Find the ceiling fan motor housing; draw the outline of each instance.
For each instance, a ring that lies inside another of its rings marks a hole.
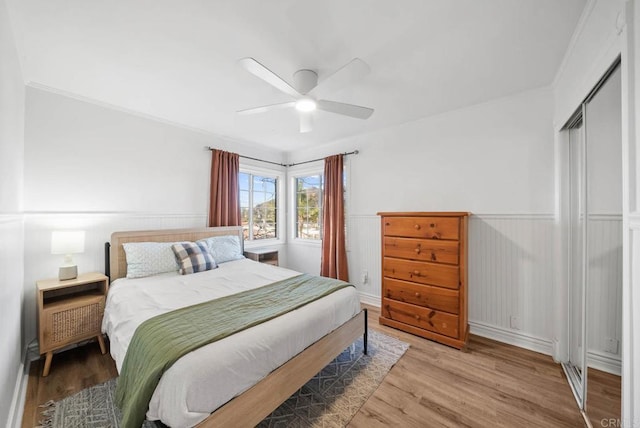
[[[310,91],[317,86],[318,78],[317,73],[311,70],[306,69],[302,69],[295,72],[293,76],[295,89],[302,94],[306,94]]]

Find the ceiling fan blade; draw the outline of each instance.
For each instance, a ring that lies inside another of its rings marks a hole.
[[[238,114],[246,115],[250,114],[261,113],[269,111],[274,110],[290,107],[295,107],[295,101],[290,102],[281,103],[275,104],[262,106],[253,108],[245,109],[237,111]]]
[[[309,94],[313,95],[318,92],[322,92],[324,94],[330,94],[359,80],[370,72],[370,67],[365,62],[358,58],[354,58],[354,59],[320,82],[316,87],[309,91]]]
[[[360,119],[367,119],[373,114],[374,110],[370,108],[349,104],[344,103],[325,100],[317,100],[317,107],[318,109],[334,113],[348,116]]]
[[[313,129],[313,117],[311,113],[312,112],[301,112],[299,113],[300,125],[300,133],[307,133],[312,131]]]
[[[284,80],[256,60],[250,57],[246,57],[238,61],[241,66],[249,72],[259,78],[265,81],[281,91],[295,98],[298,98],[302,96],[300,93]]]

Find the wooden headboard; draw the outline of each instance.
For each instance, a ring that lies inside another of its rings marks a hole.
[[[163,242],[194,241],[214,236],[237,235],[242,246],[243,244],[243,230],[241,226],[229,226],[227,227],[217,227],[186,229],[172,229],[156,230],[134,231],[114,232],[111,236],[110,257],[110,280],[126,277],[127,269],[126,257],[122,243],[131,242]]]

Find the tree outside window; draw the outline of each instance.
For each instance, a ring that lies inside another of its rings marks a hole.
[[[296,238],[302,239],[317,240],[321,240],[322,214],[322,204],[323,176],[320,174],[308,176],[300,177],[295,178],[296,194]]]
[[[241,213],[241,219],[245,240],[277,239],[278,235],[277,212],[277,196],[278,180],[276,177],[260,176],[245,172],[240,172],[239,177],[239,189]]]

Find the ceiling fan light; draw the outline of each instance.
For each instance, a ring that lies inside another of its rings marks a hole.
[[[297,101],[296,100],[295,109],[301,112],[310,112],[315,110],[317,106],[315,101],[313,99],[307,98],[302,98]]]

